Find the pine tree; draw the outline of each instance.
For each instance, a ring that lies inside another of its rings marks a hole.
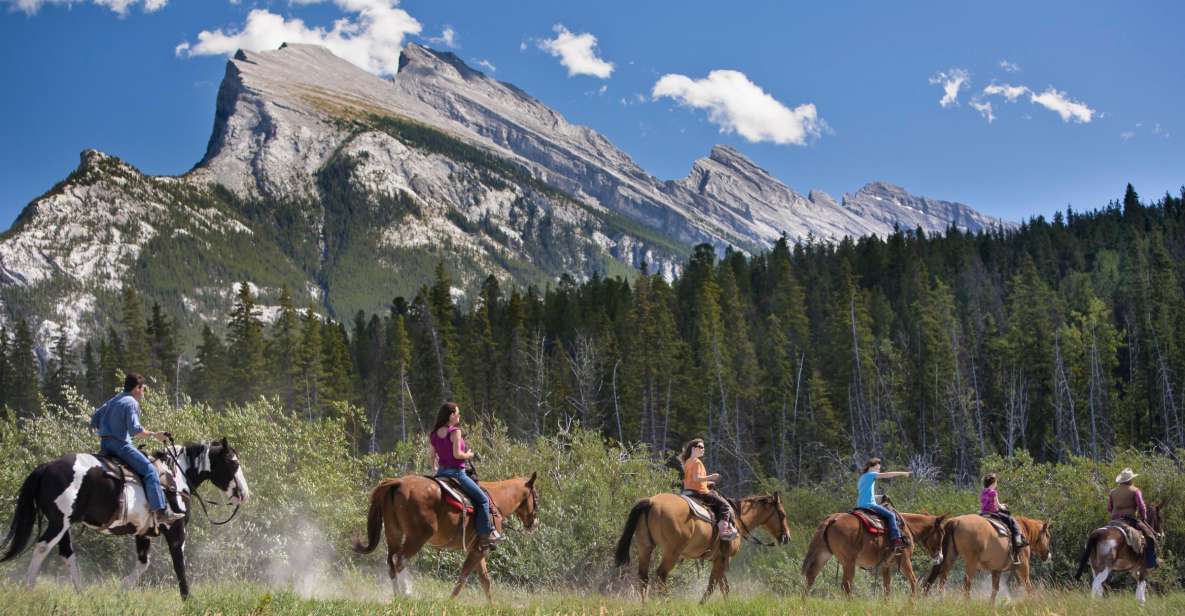
[[[322,377],[322,324],[313,306],[309,304],[301,318],[300,346],[296,355],[296,365],[299,375],[299,389],[298,394],[302,402],[301,406],[308,418],[312,419],[319,406],[319,389]]]
[[[203,325],[195,363],[192,390],[192,395],[196,400],[215,406],[220,406],[226,399],[226,393],[229,389],[227,351],[222,341],[208,325]]]
[[[120,322],[124,352],[121,368],[126,372],[135,372],[147,375],[152,362],[152,357],[143,305],[134,287],[125,284],[122,291],[122,310]]]
[[[84,375],[82,387],[85,399],[93,405],[97,405],[103,401],[104,392],[102,385],[103,380],[98,360],[92,343],[88,340],[84,345],[82,364]]]
[[[405,323],[405,316],[396,312],[392,316],[388,325],[386,367],[389,374],[387,393],[388,406],[392,406],[399,440],[407,440],[409,433],[419,433],[424,430],[414,406],[414,399],[410,396],[409,377],[408,371],[411,365],[411,342]]]
[[[59,336],[55,346],[53,358],[48,363],[43,390],[43,396],[46,402],[62,407],[66,405],[66,389],[77,387],[74,367],[65,332],[63,331]]]
[[[268,392],[277,394],[287,409],[297,407],[298,392],[300,388],[301,374],[299,367],[299,353],[301,334],[300,316],[294,306],[288,287],[284,285],[280,295],[278,316],[271,329],[271,336],[267,343],[266,354],[270,378]]]
[[[9,396],[9,405],[20,416],[29,417],[40,411],[42,403],[38,375],[38,364],[34,352],[34,343],[28,322],[22,318],[17,323],[13,342],[9,356],[9,365],[11,372],[11,390]]]
[[[148,322],[147,332],[151,350],[152,366],[149,372],[160,383],[164,386],[170,395],[176,390],[180,367],[178,345],[176,338],[176,328],[174,322],[164,312],[159,303],[154,302],[151,311],[151,315]]]
[[[0,410],[10,407],[11,388],[12,386],[10,356],[11,352],[10,347],[10,339],[7,328],[8,327],[0,326]]]
[[[265,391],[266,367],[264,352],[263,325],[256,307],[249,284],[245,281],[238,284],[237,299],[230,315],[227,330],[227,356],[228,378],[231,385],[228,389],[230,401],[242,403],[255,399]]]
[[[322,351],[320,360],[322,373],[318,389],[318,394],[322,411],[329,408],[333,402],[352,402],[354,390],[352,364],[349,349],[349,340],[344,326],[339,323],[325,322],[321,329]]]

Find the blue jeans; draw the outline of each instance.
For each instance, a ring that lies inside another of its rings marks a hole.
[[[435,475],[449,477],[457,480],[461,488],[469,497],[475,505],[475,511],[480,511],[480,515],[475,516],[476,531],[481,535],[489,534],[494,530],[488,500],[484,492],[473,479],[468,476],[462,469],[440,468]]]
[[[900,537],[900,531],[897,525],[897,519],[895,514],[888,509],[880,505],[874,504],[870,505],[861,505],[860,508],[868,509],[876,512],[885,522],[890,540]]]
[[[105,438],[101,440],[101,451],[105,454],[116,457],[130,466],[142,479],[146,496],[148,500],[150,509],[156,511],[166,509],[166,502],[157,472],[146,456],[129,442],[125,441],[121,442],[113,439]]]

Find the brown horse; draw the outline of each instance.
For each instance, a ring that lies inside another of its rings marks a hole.
[[[947,575],[958,557],[963,557],[965,564],[964,595],[969,598],[973,577],[981,570],[990,571],[992,578],[992,602],[998,593],[1001,574],[1013,568],[1010,542],[1011,536],[1000,536],[995,527],[979,514],[969,514],[950,519],[944,525],[945,535],[942,558],[932,568],[925,583],[926,593],[941,575],[940,587],[944,588]],[[1030,557],[1033,553],[1047,563],[1052,557],[1052,541],[1049,522],[1020,516],[1013,516],[1029,545],[1017,551],[1020,564],[1015,566],[1016,573],[1028,592],[1033,592],[1036,588],[1030,578]]]
[[[914,545],[921,545],[936,562],[940,560],[943,541],[943,526],[946,516],[909,513],[900,513],[905,523],[902,534],[913,539],[912,543],[896,554],[886,551],[886,535],[875,536],[868,532],[854,514],[846,512],[831,514],[819,524],[806,552],[802,567],[805,583],[802,597],[808,594],[816,578],[833,554],[843,567],[842,587],[845,595],[850,596],[856,566],[870,570],[880,565],[885,596],[890,594],[893,565],[904,575],[910,585],[912,595],[917,593],[917,577],[913,570],[911,559]]]
[[[683,498],[673,493],[662,493],[637,501],[629,514],[616,550],[616,564],[621,567],[629,562],[631,545],[636,544],[638,548],[639,591],[643,601],[647,598],[650,564],[653,551],[658,546],[662,551],[662,560],[657,570],[660,590],[665,590],[668,575],[683,559],[712,560],[713,566],[707,588],[700,602],[706,601],[718,584],[725,598],[730,591],[726,574],[730,561],[739,552],[743,539],[761,543],[751,536],[754,529],[763,528],[781,544],[789,543],[790,535],[785,512],[779,495],[745,497],[738,502],[736,516],[739,536],[731,541],[713,541],[713,525],[696,518]]]
[[[1143,554],[1138,554],[1128,546],[1121,531],[1115,528],[1103,527],[1095,530],[1089,535],[1085,548],[1080,558],[1079,567],[1074,578],[1080,578],[1089,563],[1093,573],[1092,594],[1096,597],[1103,597],[1103,585],[1112,572],[1132,572],[1137,581],[1136,598],[1141,604],[1146,601],[1147,570]],[[1147,524],[1159,536],[1163,536],[1161,512],[1165,503],[1161,503],[1148,508]]]
[[[371,553],[378,544],[380,531],[385,529],[389,574],[396,594],[411,595],[410,575],[405,568],[407,563],[426,544],[441,548],[463,550],[468,552],[452,595],[456,598],[475,567],[487,599],[493,601],[485,551],[477,549],[477,536],[471,514],[462,533],[460,512],[444,502],[439,485],[429,477],[411,475],[398,478],[382,480],[371,492],[367,526],[367,541],[365,545],[355,537],[353,548],[360,553]],[[534,472],[529,478],[521,477],[495,482],[481,482],[497,510],[514,514],[529,531],[536,525],[538,502]],[[503,518],[495,517],[495,526],[501,531]]]

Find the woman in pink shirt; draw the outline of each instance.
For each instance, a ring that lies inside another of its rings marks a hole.
[[[491,547],[505,537],[495,529],[490,512],[489,501],[485,493],[466,472],[466,461],[472,458],[476,455],[468,449],[459,428],[460,414],[459,406],[452,402],[445,402],[440,409],[429,437],[430,447],[436,468],[436,476],[454,478],[472,501],[477,512],[475,519],[480,546],[484,549]]]
[[[990,514],[1006,522],[1010,529],[1012,537],[1011,545],[1014,564],[1019,564],[1018,551],[1028,544],[1021,532],[1018,525],[1009,512],[1006,505],[999,501],[997,489],[998,479],[997,474],[991,473],[984,477],[983,482],[984,488],[980,495],[981,507],[980,514]]]

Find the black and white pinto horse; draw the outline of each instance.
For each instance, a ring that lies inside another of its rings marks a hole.
[[[139,480],[123,482],[123,507],[120,506],[120,481],[108,475],[96,455],[84,453],[69,454],[38,466],[23,482],[12,522],[4,542],[8,546],[0,562],[10,561],[24,551],[33,533],[33,528],[43,515],[48,524],[35,543],[26,581],[31,589],[46,556],[56,546],[67,563],[71,580],[76,590],[81,590],[81,577],[74,550],[71,546],[69,529],[72,524],[81,523],[104,534],[117,535],[134,535],[137,554],[135,570],[123,580],[126,587],[134,587],[148,567],[151,538],[163,534],[168,544],[182,597],[189,596],[184,562],[185,524],[188,518],[187,505],[193,490],[206,481],[213,483],[234,506],[249,498],[248,485],[236,452],[224,438],[220,441],[168,447],[167,451],[155,454],[171,476],[172,487],[165,489],[169,507],[187,516],[170,524],[153,527],[143,485]],[[171,479],[162,476],[162,486]]]

